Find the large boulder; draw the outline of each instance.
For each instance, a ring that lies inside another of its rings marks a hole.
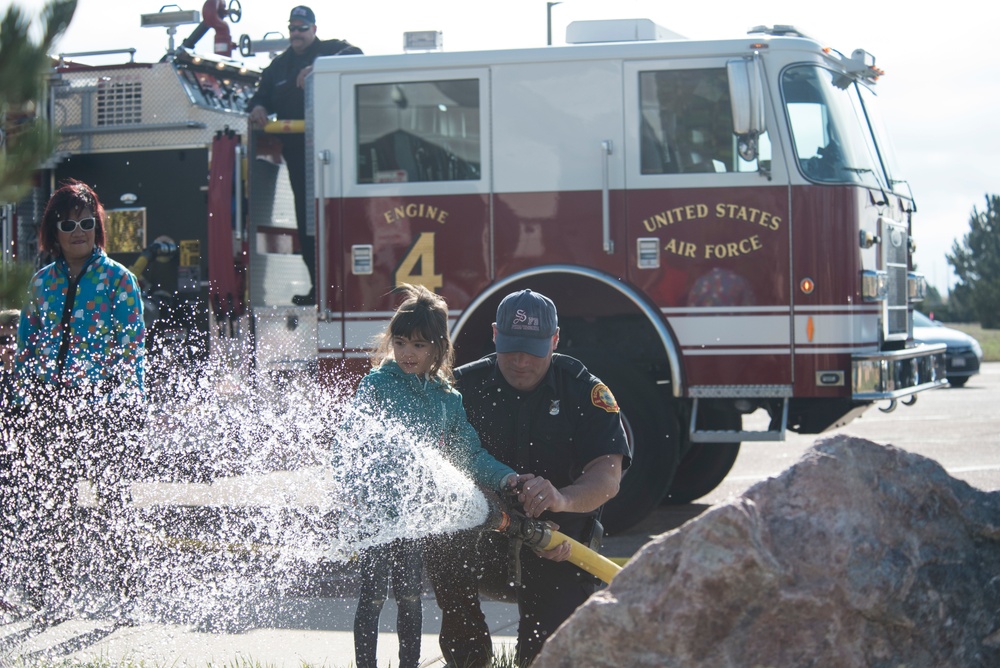
[[[1000,667],[1000,492],[986,493],[950,477],[938,463],[894,447],[843,436],[818,441],[800,461],[779,476],[757,484],[738,499],[716,507],[679,528],[654,539],[629,562],[608,588],[590,598],[547,642],[532,668],[608,666],[704,667],[767,666]]]

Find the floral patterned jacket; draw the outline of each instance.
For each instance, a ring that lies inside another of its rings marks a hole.
[[[71,280],[67,263],[62,258],[38,271],[30,281],[28,302],[22,311],[18,331],[18,353],[16,363],[17,386],[26,389],[36,383],[77,388],[91,387],[96,394],[104,396],[144,392],[144,336],[143,305],[137,280],[127,268],[108,257],[102,249],[96,248],[75,282]]]

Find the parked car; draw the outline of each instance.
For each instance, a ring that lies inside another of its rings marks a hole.
[[[952,387],[963,387],[970,377],[979,373],[983,352],[979,342],[973,337],[956,329],[946,327],[939,322],[932,320],[921,312],[913,311],[913,337],[915,341],[926,343],[945,343],[947,347],[945,355],[946,361],[946,377]]]

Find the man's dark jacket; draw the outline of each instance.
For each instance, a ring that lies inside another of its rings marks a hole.
[[[276,114],[278,119],[300,120],[305,118],[304,97],[304,90],[296,85],[296,80],[300,71],[306,67],[311,66],[318,56],[349,55],[362,55],[362,50],[343,40],[324,40],[316,39],[302,54],[298,54],[290,47],[272,61],[270,65],[264,70],[256,91],[248,104],[248,112],[258,105],[265,107],[269,114]]]

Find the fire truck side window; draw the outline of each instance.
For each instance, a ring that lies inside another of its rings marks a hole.
[[[480,110],[479,82],[475,79],[417,82],[406,82],[359,85],[356,90],[357,110],[357,183],[362,184],[380,183],[479,180],[481,171]]]
[[[640,112],[640,154],[642,174],[668,174],[715,173],[756,171],[758,165],[741,160],[735,149],[737,139],[734,135],[727,74],[724,68],[712,69],[673,70],[641,72],[639,76]],[[762,143],[769,145],[764,134]]]

